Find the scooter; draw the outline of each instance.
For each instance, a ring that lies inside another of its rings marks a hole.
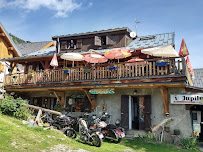
[[[124,128],[120,127],[120,121],[117,120],[116,123],[116,125],[110,124],[108,124],[104,121],[108,120],[106,119],[111,117],[110,116],[108,113],[104,113],[100,118],[96,118],[94,122],[94,125],[89,127],[91,128],[89,129],[98,129],[104,136],[104,138],[112,140],[116,142],[116,143],[120,143],[123,137],[124,138],[125,136],[125,132]]]
[[[102,138],[104,137],[103,134],[97,131],[93,132],[95,131],[91,131],[88,129],[86,121],[82,118],[80,118],[78,122],[79,122],[79,128],[80,140],[86,143],[91,144],[97,147],[101,147],[102,143]]]

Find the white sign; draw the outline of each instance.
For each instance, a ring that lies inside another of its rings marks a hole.
[[[203,93],[199,93],[195,94],[176,94],[170,95],[171,104],[196,104],[198,105],[203,104]]]

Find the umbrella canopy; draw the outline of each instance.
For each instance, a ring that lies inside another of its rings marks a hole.
[[[135,59],[131,59],[126,62],[131,62],[129,63],[134,62],[139,62],[144,61],[144,59],[138,58],[133,58]]]
[[[169,45],[165,46],[157,47],[146,49],[141,50],[142,53],[147,54],[152,56],[163,57],[179,57],[178,53],[176,52],[172,45]]]
[[[78,53],[66,53],[60,56],[61,58],[62,59],[72,61],[83,61],[83,55],[82,55]]]
[[[117,49],[113,49],[109,51],[105,52],[104,56],[109,59],[120,59],[125,58],[131,56],[130,50],[125,49],[121,48],[115,48]]]
[[[97,54],[86,54],[88,55],[84,55],[83,58],[86,62],[93,63],[102,63],[107,62],[108,59],[105,57],[101,55]]]
[[[54,55],[50,63],[51,66],[56,67],[58,66],[58,62],[57,57],[55,52]]]
[[[185,56],[189,55],[189,53],[185,42],[183,38],[181,44],[181,45],[179,53],[180,56]]]

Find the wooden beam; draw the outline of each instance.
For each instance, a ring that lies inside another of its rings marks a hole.
[[[65,92],[62,92],[61,95],[61,107],[64,107],[65,101]]]
[[[7,48],[9,51],[13,51],[14,49],[14,47],[9,47]]]
[[[42,65],[45,70],[45,63],[44,65],[43,61],[40,60],[40,62]]]
[[[55,91],[54,92],[54,93],[56,97],[59,102],[60,104],[61,102],[61,101],[59,97]]]
[[[95,99],[94,101],[92,100],[88,91],[89,90],[83,89],[85,93],[88,98],[88,99],[91,104],[91,108],[93,111],[96,107],[95,106]]]
[[[161,87],[160,89],[163,101],[164,105],[164,111],[165,115],[169,115],[169,103],[168,92],[168,88],[166,87]]]
[[[48,70],[50,66],[49,62],[50,64],[49,60],[45,60],[45,71],[47,68]]]
[[[6,36],[5,33],[1,32],[0,35],[0,37],[5,37]]]

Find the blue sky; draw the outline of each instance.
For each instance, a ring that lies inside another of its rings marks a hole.
[[[138,24],[138,36],[141,36],[155,34],[170,32],[176,32],[176,50],[178,53],[182,38],[184,38],[190,54],[190,58],[193,68],[203,68],[201,61],[203,57],[203,10],[202,12],[203,4],[203,0],[157,0],[0,0],[0,20],[8,32],[9,32],[25,40],[34,41],[32,42],[51,40],[52,36],[59,35],[92,31],[112,28],[121,27],[128,27],[132,30],[135,30],[135,26],[134,22],[135,18],[143,23]]]

